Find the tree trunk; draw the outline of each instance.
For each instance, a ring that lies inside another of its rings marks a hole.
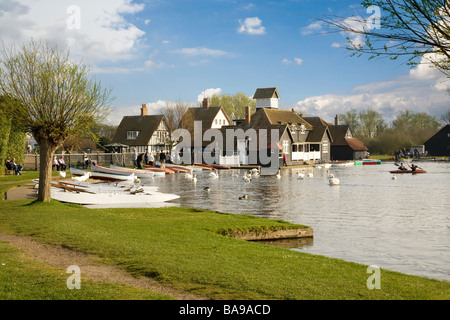
[[[57,148],[58,147],[53,145],[47,140],[41,139],[43,140],[39,143],[40,149],[40,161],[39,178],[38,201],[45,202],[51,202],[51,191],[52,169],[52,163],[53,155]]]

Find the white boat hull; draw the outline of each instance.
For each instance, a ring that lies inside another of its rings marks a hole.
[[[143,170],[139,170],[123,168],[115,167],[108,168],[100,166],[94,165],[92,165],[90,169],[94,172],[98,172],[110,174],[120,175],[125,176],[129,176],[133,174],[140,179],[149,179],[153,178],[154,174],[154,172],[147,171]]]
[[[54,188],[51,193],[52,199],[63,202],[72,203],[83,205],[104,205],[127,204],[143,204],[160,203],[173,200],[178,199],[178,195],[155,192],[149,193],[139,193],[135,194],[115,192],[89,193],[79,192],[81,193],[71,192],[67,192]]]
[[[94,171],[92,172],[88,172],[90,173],[92,178],[95,179],[114,181],[126,181],[133,182],[135,181],[137,177],[133,174],[129,175],[122,175],[103,173]],[[70,171],[72,175],[81,176],[85,175],[88,171],[85,171],[80,169],[74,168],[70,168]]]

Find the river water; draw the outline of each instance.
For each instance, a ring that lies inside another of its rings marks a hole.
[[[409,274],[450,281],[450,163],[440,162],[423,162],[418,165],[428,172],[421,174],[397,174],[395,181],[389,171],[397,169],[393,163],[384,163],[380,165],[337,167],[326,169],[307,168],[282,170],[280,180],[273,176],[254,177],[250,182],[246,182],[241,178],[245,170],[219,170],[219,179],[211,179],[207,170],[197,174],[197,183],[186,179],[183,174],[176,174],[161,178],[155,178],[152,184],[159,186],[161,191],[181,195],[175,203],[187,207],[194,207],[223,212],[252,215],[272,219],[279,219],[312,227],[314,231],[314,239],[298,241],[284,241],[284,245],[298,251],[327,256],[368,265],[376,265],[381,268]],[[328,170],[340,179],[340,186],[330,186],[327,178],[329,174]],[[304,180],[297,180],[297,172],[305,172]],[[248,195],[247,199],[239,200],[244,194]],[[307,176],[309,172],[313,173],[313,177]],[[206,191],[204,187],[209,187],[210,191]]]

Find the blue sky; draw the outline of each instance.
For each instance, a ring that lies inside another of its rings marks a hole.
[[[94,2],[85,0],[2,0],[0,7],[0,38],[5,41],[27,41],[30,37],[47,39],[63,47],[70,46],[74,57],[82,58],[90,67],[97,80],[107,87],[111,87],[116,98],[110,118],[111,124],[118,124],[122,116],[138,114],[141,103],[147,103],[153,113],[158,113],[163,104],[180,101],[197,104],[199,97],[212,94],[232,94],[243,92],[251,97],[258,87],[277,87],[281,95],[280,108],[301,110],[308,116],[320,116],[331,122],[335,115],[352,109],[363,110],[370,108],[381,112],[388,121],[407,108],[417,112],[426,111],[439,117],[449,110],[448,83],[441,73],[422,65],[412,71],[404,64],[383,59],[368,61],[367,57],[355,58],[340,45],[346,42],[346,35],[340,33],[324,34],[324,26],[311,18],[332,15],[347,17],[358,15],[367,18],[371,15],[356,1],[297,0],[279,1],[201,0],[151,0],[143,1],[121,0],[99,0]]]

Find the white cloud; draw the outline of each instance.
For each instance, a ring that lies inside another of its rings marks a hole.
[[[239,20],[240,26],[238,30],[239,33],[243,33],[253,35],[262,35],[266,33],[264,28],[266,27],[262,26],[262,20],[261,20],[257,17],[250,17],[252,18],[247,18],[243,21]]]
[[[306,115],[322,117],[325,121],[332,121],[335,115],[347,112],[352,109],[359,111],[370,109],[380,112],[388,122],[398,115],[400,111],[407,109],[413,110],[415,112],[426,112],[432,115],[439,117],[448,111],[448,94],[447,89],[450,85],[449,81],[436,74],[432,77],[419,79],[410,75],[416,72],[415,68],[407,75],[401,76],[391,80],[382,82],[375,82],[355,87],[350,93],[341,95],[331,94],[309,97],[297,103],[296,108],[306,111]]]
[[[322,30],[323,26],[323,24],[321,21],[317,21],[310,24],[306,27],[303,28],[301,32],[302,35],[307,35],[311,34],[316,33]]]
[[[303,60],[300,58],[294,58],[295,63],[298,65],[299,65],[303,64]]]
[[[146,66],[144,67],[151,68],[160,68],[164,66],[165,64],[161,62],[159,62],[157,63],[151,60],[146,60],[148,61],[145,61],[144,65]]]
[[[300,58],[294,58],[293,61],[290,60],[286,58],[281,61],[281,62],[286,65],[291,65],[289,64],[295,63],[297,65],[301,65],[303,62],[304,61]]]
[[[212,49],[204,47],[197,47],[193,48],[184,48],[173,51],[175,53],[181,54],[189,56],[209,56],[216,57],[220,56],[227,55],[227,52],[220,50]]]
[[[222,89],[220,88],[209,88],[211,89],[207,89],[198,95],[197,101],[200,102],[202,102],[204,98],[209,98],[213,96],[214,95],[219,95],[222,93]]]
[[[113,62],[134,59],[138,47],[145,33],[134,25],[125,19],[124,14],[131,15],[142,11],[145,4],[136,4],[131,0],[99,0],[95,1],[83,0],[61,0],[57,1],[47,0],[36,1],[32,0],[3,0],[0,9],[0,36],[5,42],[12,41],[27,42],[30,38],[39,39],[45,39],[62,47],[70,45],[72,55],[82,57],[86,64],[99,64],[106,61]]]

